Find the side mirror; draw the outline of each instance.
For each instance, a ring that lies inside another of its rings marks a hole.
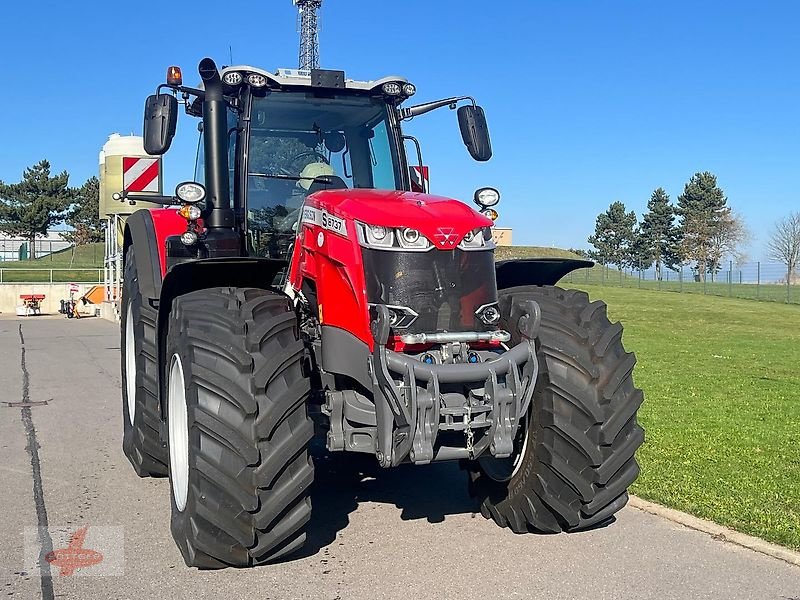
[[[172,94],[159,94],[148,96],[145,105],[143,132],[145,152],[151,155],[162,155],[169,149],[176,130],[178,107],[177,99]]]
[[[461,132],[462,138],[471,156],[478,161],[488,161],[492,155],[491,143],[484,111],[482,107],[473,105],[466,105],[459,108],[457,112],[459,125]]]

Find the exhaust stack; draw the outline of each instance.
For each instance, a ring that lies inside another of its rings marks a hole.
[[[205,216],[205,224],[208,229],[229,228],[234,227],[234,214],[231,206],[228,158],[227,119],[220,75],[216,65],[211,58],[204,58],[198,65],[199,74],[204,84],[205,93],[203,103],[203,128],[205,161],[205,184],[208,194],[208,210]]]

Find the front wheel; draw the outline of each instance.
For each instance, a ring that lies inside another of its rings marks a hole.
[[[502,290],[499,299],[504,327],[511,332],[513,343],[521,339],[514,323],[509,321],[513,302],[533,300],[542,308],[542,321],[537,346],[540,372],[530,409],[519,428],[515,443],[515,454],[507,459],[482,458],[470,465],[470,490],[481,501],[481,514],[518,533],[532,531],[555,532],[585,529],[606,521],[625,505],[628,499],[627,488],[638,477],[639,469],[634,454],[645,437],[635,418],[644,396],[634,385],[632,377],[636,357],[622,347],[622,325],[608,321],[605,302],[590,302],[587,293],[555,287],[524,286]]]
[[[191,292],[174,300],[166,340],[165,384],[171,491],[171,531],[187,565],[203,568],[256,565],[284,557],[302,547],[311,509],[309,490],[314,474],[308,447],[314,431],[306,406],[311,384],[304,370],[305,347],[299,339],[296,314],[285,296],[259,288],[215,288]]]

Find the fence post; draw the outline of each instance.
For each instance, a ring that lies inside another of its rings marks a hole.
[[[732,297],[732,259],[729,263],[728,281],[729,287],[729,297]]]
[[[761,264],[759,260],[757,263],[757,279],[756,298],[760,300],[760,286],[761,268]]]
[[[639,259],[638,264],[637,283],[639,290],[641,287],[641,280],[642,270],[641,259]]]
[[[679,293],[683,293],[683,265],[681,265],[680,270],[678,274],[679,278]]]
[[[49,269],[49,281],[52,285],[53,282],[53,268]]]

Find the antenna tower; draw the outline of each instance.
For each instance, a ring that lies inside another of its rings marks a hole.
[[[318,12],[322,4],[322,0],[293,0],[294,5],[298,6],[298,31],[300,35],[299,66],[300,70],[310,71],[312,69],[318,69],[320,65],[319,60],[319,21]]]

